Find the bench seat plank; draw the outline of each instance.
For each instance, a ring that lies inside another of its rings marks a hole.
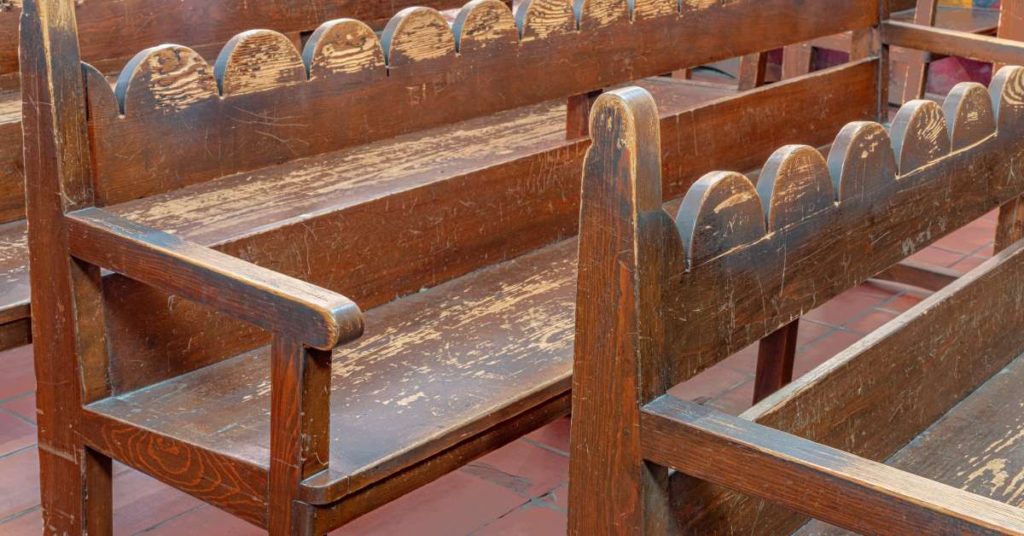
[[[569,240],[366,312],[365,337],[335,351],[332,374],[330,473],[315,478],[325,497],[340,498],[452,447],[550,399],[565,395],[569,391],[572,362],[576,240]],[[269,467],[270,383],[269,348],[262,348],[155,385],[89,405],[89,410],[263,467]]]
[[[1020,356],[948,412],[906,446],[886,461],[888,465],[1024,509],[1024,412],[1020,411],[1024,406],[1024,356]],[[802,536],[825,536],[852,534],[846,531],[818,521],[811,521],[794,534]]]

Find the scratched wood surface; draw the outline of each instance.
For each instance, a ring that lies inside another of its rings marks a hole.
[[[677,246],[670,244],[643,209],[636,208],[636,197],[662,183],[656,171],[631,175],[632,183],[611,193],[606,205],[640,211],[612,225],[583,230],[597,237],[637,234],[664,251],[681,251],[663,273],[604,294],[604,315],[581,316],[577,329],[591,337],[609,337],[609,311],[647,311],[636,302],[657,288],[663,308],[657,314],[666,327],[652,359],[617,338],[578,354],[575,359],[624,364],[604,373],[574,378],[574,396],[588,402],[579,409],[591,413],[574,432],[573,455],[587,460],[570,471],[583,486],[570,493],[571,505],[588,513],[570,518],[570,532],[586,534],[600,527],[642,531],[639,523],[618,524],[664,499],[667,491],[652,480],[617,480],[610,475],[635,467],[637,453],[610,419],[628,428],[629,407],[648,402],[651,393],[635,388],[609,394],[607,374],[622,374],[625,382],[646,382],[653,366],[673,385],[789,323],[798,316],[909,255],[927,243],[1018,197],[1024,188],[1020,179],[1021,129],[1024,124],[1024,68],[1008,66],[999,72],[988,91],[970,82],[957,87],[943,105],[917,100],[904,105],[889,128],[871,122],[852,123],[841,131],[826,158],[811,147],[785,146],[772,155],[754,182],[739,174],[716,172],[701,178],[684,197],[676,216]],[[946,287],[901,322],[894,322],[822,370],[764,400],[744,417],[873,459],[888,457],[1021,352],[1019,291],[1020,264],[999,256],[975,273]],[[675,472],[668,487],[677,514],[669,530],[696,533],[785,533],[800,528],[802,517]],[[624,160],[642,143],[657,143],[657,136],[626,133],[616,120],[591,124],[591,134]],[[584,303],[605,284],[586,278],[620,256],[608,253],[586,256],[593,264],[580,268],[579,298]],[[596,191],[607,177],[622,177],[612,157],[604,157],[605,166],[585,166]],[[626,490],[603,490],[601,482],[630,482]],[[622,282],[638,273],[616,261]],[[617,501],[595,501],[592,490],[602,497],[617,497]],[[879,421],[893,424],[878,432]],[[613,447],[592,448],[603,440]],[[934,367],[931,358],[947,361]]]

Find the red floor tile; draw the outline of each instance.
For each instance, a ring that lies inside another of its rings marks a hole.
[[[41,510],[37,508],[25,513],[0,525],[0,535],[7,536],[39,536],[42,532],[43,528]]]
[[[861,338],[862,334],[844,331],[836,331],[812,345],[802,351],[798,351],[794,364],[794,378],[798,378],[823,363]]]
[[[889,321],[898,316],[898,314],[893,312],[880,309],[876,309],[846,324],[845,329],[862,334],[866,334],[880,327]]]
[[[203,502],[173,488],[165,485],[138,471],[130,470],[116,476],[114,480],[114,520],[118,534],[135,534],[151,527],[161,521],[175,517],[203,505]]]
[[[19,417],[12,414],[0,411],[0,456],[6,455],[29,446],[35,444],[37,439],[35,427]]]
[[[39,505],[38,457],[35,449],[27,449],[16,453],[0,458],[0,520],[14,516]],[[4,526],[0,524],[0,533],[4,532]]]
[[[943,267],[950,267],[964,257],[967,254],[963,253],[953,252],[933,246],[929,246],[923,250],[913,255],[909,259],[916,262]]]
[[[706,403],[708,406],[730,414],[737,415],[748,409],[752,406],[754,381],[749,381]]]
[[[959,261],[950,268],[954,269],[963,274],[964,274],[972,270],[990,258],[975,255],[967,257]]]
[[[570,418],[564,417],[529,434],[527,437],[531,440],[561,452],[568,453],[569,449],[570,425]]]
[[[566,482],[543,497],[541,500],[550,503],[552,507],[564,511],[568,511],[568,482]]]
[[[696,402],[703,403],[723,395],[735,388],[753,379],[753,368],[748,372],[741,372],[727,366],[723,362],[707,369],[690,380],[675,386],[669,390],[670,394],[679,398]]]
[[[0,353],[0,402],[5,402],[9,399],[21,396],[34,391],[35,385],[31,346],[24,346]]]
[[[445,536],[469,534],[517,508],[527,500],[512,491],[462,472],[454,472],[376,510],[331,533],[332,535],[389,536],[415,535],[422,536]]]
[[[474,536],[563,536],[567,529],[567,518],[565,513],[541,506],[529,504],[486,526],[481,530],[474,532]]]
[[[4,409],[34,424],[36,421],[36,410],[34,393],[29,393],[25,395],[14,399],[0,405],[0,408]],[[1,377],[0,381],[3,381]]]
[[[231,536],[266,536],[266,531],[262,530],[212,506],[205,505],[172,518],[165,518],[158,524],[145,532],[143,536],[180,536],[189,534],[202,535]]]
[[[924,298],[924,296],[907,293],[898,296],[887,302],[880,307],[882,310],[901,313],[906,311],[920,303]]]
[[[568,479],[568,457],[525,441],[517,440],[472,462],[460,470],[488,482],[495,484],[528,498],[541,497]]]
[[[840,326],[850,319],[868,311],[892,298],[893,294],[883,289],[866,285],[862,285],[843,293],[819,307],[809,312],[804,316],[808,319],[834,326]]]

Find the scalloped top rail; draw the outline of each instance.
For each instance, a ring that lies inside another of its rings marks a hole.
[[[876,0],[837,1],[771,0],[698,1],[656,0],[525,0],[514,14],[499,0],[474,0],[462,8],[451,27],[435,9],[405,8],[388,23],[380,39],[368,26],[349,18],[327,22],[314,32],[300,53],[283,34],[261,29],[235,35],[212,64],[190,48],[167,44],[138,53],[123,70],[113,92],[95,70],[86,67],[100,201],[109,204],[146,196],[230,173],[244,171],[521,106],[557,99],[681,68],[876,24]]]
[[[711,172],[696,182],[685,195],[674,219],[662,211],[660,164],[638,165],[641,158],[660,158],[658,134],[640,131],[635,125],[655,122],[647,105],[631,105],[640,90],[633,88],[608,93],[599,98],[591,117],[592,144],[584,172],[584,214],[615,213],[632,202],[634,214],[651,213],[659,217],[632,218],[639,229],[632,234],[667,253],[668,264],[656,286],[662,290],[668,356],[674,368],[670,383],[679,383],[785,325],[842,292],[857,285],[958,228],[1024,193],[1024,68],[1014,66],[1001,69],[988,89],[973,83],[958,84],[941,106],[931,101],[913,101],[901,107],[890,128],[871,122],[854,122],[841,129],[827,157],[809,146],[786,146],[772,154],[755,183],[739,173]],[[634,200],[624,199],[624,192],[633,192]]]
[[[954,87],[941,106],[933,101],[916,100],[903,104],[889,128],[869,121],[850,123],[838,134],[826,158],[813,147],[794,145],[782,147],[771,156],[762,169],[756,185],[743,175],[733,172],[712,172],[700,178],[684,196],[676,219],[689,267],[763,239],[768,235],[848,207],[853,211],[882,210],[897,191],[920,186],[915,172],[927,166],[939,166],[955,152],[970,147],[996,135],[1007,138],[1020,135],[1024,127],[1024,78],[1019,67],[1007,67],[998,73],[989,89],[978,83],[964,82]]]
[[[341,17],[357,18],[377,29],[381,29],[396,12],[406,7],[420,5],[440,9],[458,9],[466,0],[261,0],[257,2],[243,2],[232,0],[89,0],[75,3],[82,58],[104,70],[121,68],[125,61],[142,48],[169,41],[200,47],[206,50],[209,45],[220,47],[236,33],[251,28],[267,28],[294,35],[314,29],[326,19]],[[11,11],[0,11],[0,75],[18,72],[18,23],[21,1],[16,1]]]

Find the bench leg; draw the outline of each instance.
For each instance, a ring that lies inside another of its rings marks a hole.
[[[792,381],[796,344],[798,334],[799,318],[775,331],[760,341],[757,366],[755,377],[754,403],[758,402]]]
[[[994,247],[994,252],[998,253],[1016,241],[1024,237],[1024,197],[1018,197],[1006,203],[1000,207]]]
[[[77,460],[49,448],[41,447],[39,452],[41,496],[43,520],[43,535],[71,535],[108,536],[112,534],[112,486],[111,459],[84,447],[79,452]]]

